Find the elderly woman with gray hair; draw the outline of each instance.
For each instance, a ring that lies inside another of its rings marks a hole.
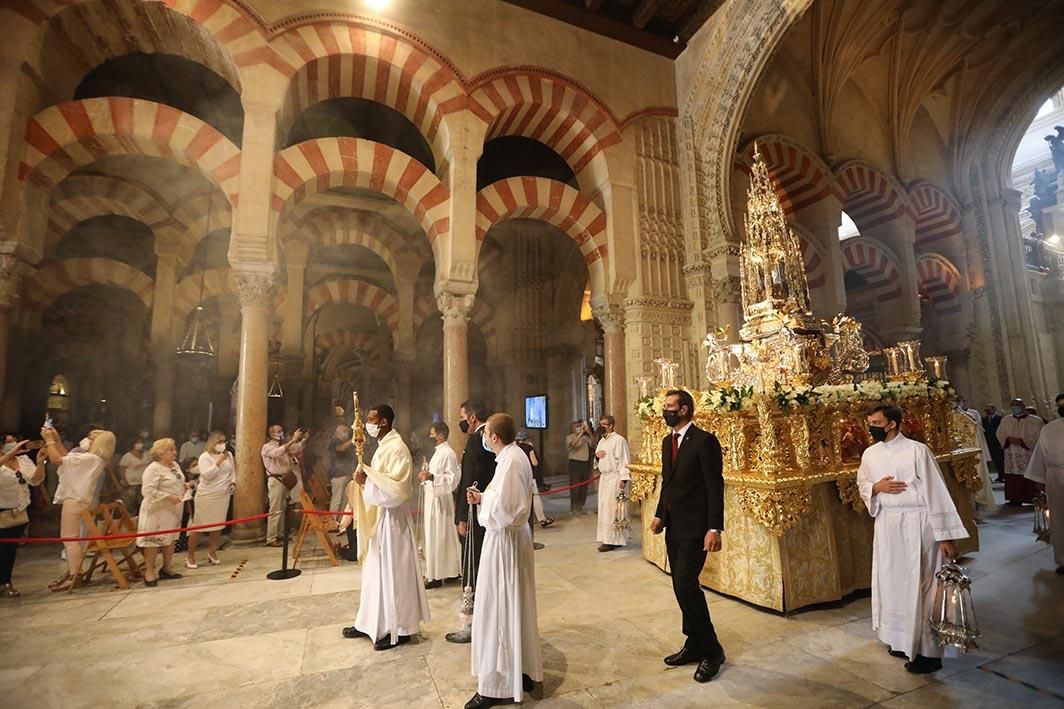
[[[178,451],[173,438],[164,438],[155,441],[150,451],[153,462],[144,470],[142,481],[142,500],[138,520],[138,533],[159,532],[180,527],[184,497],[188,488],[183,473],[176,462]],[[182,577],[171,570],[175,542],[179,536],[176,531],[138,537],[136,543],[142,550],[145,561],[144,582],[147,587],[156,587],[159,579],[174,579]],[[157,572],[155,566],[157,555],[161,547],[163,556],[162,568]]]

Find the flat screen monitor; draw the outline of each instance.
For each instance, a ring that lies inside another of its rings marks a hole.
[[[547,404],[547,395],[543,394],[525,397],[525,427],[529,429],[546,429],[548,421]]]

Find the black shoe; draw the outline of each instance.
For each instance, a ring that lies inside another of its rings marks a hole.
[[[675,653],[664,658],[665,664],[669,666],[679,666],[697,663],[703,659],[700,653],[685,646]]]
[[[1064,575],[1064,566],[1058,566],[1054,572],[1058,575]]]
[[[921,655],[917,655],[915,660],[905,663],[905,669],[912,674],[928,674],[940,670],[942,666],[942,662],[940,658],[929,658]]]
[[[457,631],[445,634],[445,639],[447,642],[459,644],[466,644],[471,643],[471,633],[468,631]]]
[[[443,585],[443,581],[439,579],[434,580],[425,582],[424,586],[425,590],[438,588]]]
[[[143,584],[147,587],[157,587],[158,583],[158,579],[153,580],[149,580],[145,579]]]
[[[476,692],[471,699],[464,705],[466,709],[486,709],[490,707],[504,705],[510,705],[515,703],[512,698],[499,698],[485,697]]]
[[[907,659],[907,654],[903,652],[899,651],[893,651],[888,645],[888,653],[891,657]]]
[[[368,634],[365,633],[359,630],[354,626],[350,626],[342,628],[342,634],[344,638],[348,638],[350,639],[362,637],[369,638]]]
[[[597,550],[599,552],[608,552],[616,549],[620,547],[620,545],[600,544]]]
[[[524,692],[529,693],[534,690],[535,684],[531,677],[527,674],[522,674],[522,688]]]
[[[723,651],[718,657],[703,659],[698,665],[694,674],[695,681],[701,683],[706,683],[713,679],[718,673],[720,668],[726,659]]]
[[[159,579],[166,580],[171,580],[183,578],[181,574],[168,571],[164,569],[161,569],[158,575]]]
[[[399,635],[396,643],[392,644],[390,635],[387,635],[376,641],[373,646],[374,650],[378,651],[382,651],[394,648],[406,643],[410,642],[410,636]]]

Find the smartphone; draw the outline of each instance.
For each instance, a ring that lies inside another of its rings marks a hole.
[[[46,414],[43,426],[46,428],[53,428],[53,419],[50,414]]]

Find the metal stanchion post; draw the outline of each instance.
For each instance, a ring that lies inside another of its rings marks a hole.
[[[289,525],[290,500],[286,497],[284,504],[282,526],[283,545],[282,548],[282,568],[268,573],[267,578],[271,580],[284,580],[294,578],[301,574],[301,569],[288,568]]]

